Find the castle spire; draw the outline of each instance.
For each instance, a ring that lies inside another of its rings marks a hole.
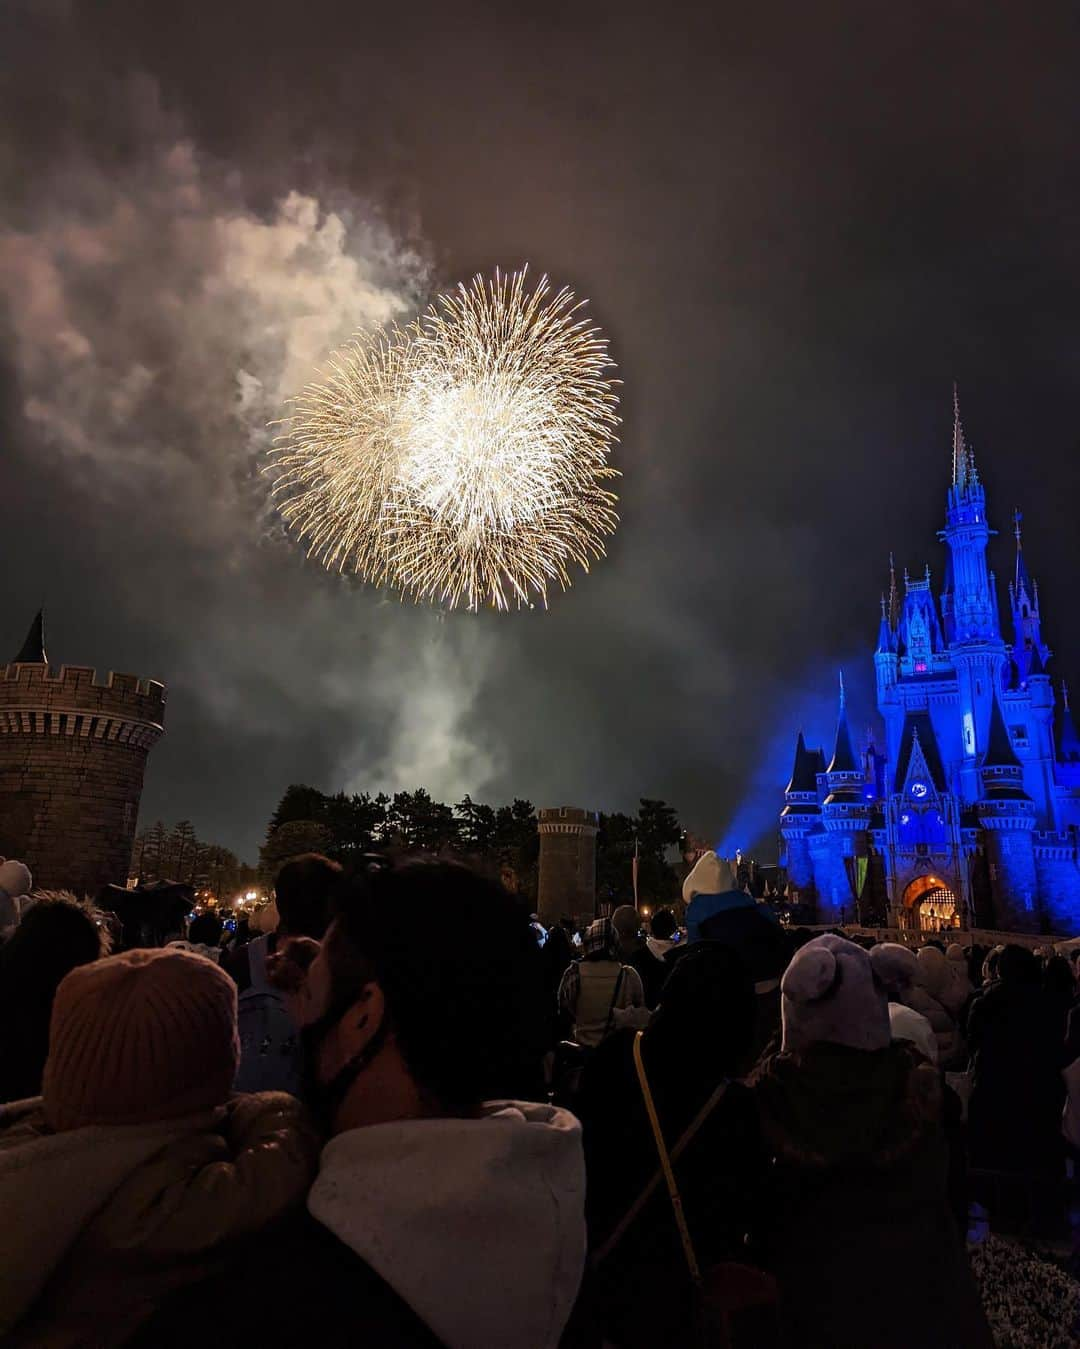
[[[846,697],[842,670],[840,676],[839,710],[835,743],[832,759],[826,771],[830,773],[858,773],[859,771],[853,749],[848,725],[846,707]]]
[[[892,630],[889,622],[886,599],[883,592],[880,603],[881,613],[878,639],[876,649],[877,654],[893,652],[894,644]]]
[[[954,416],[953,439],[953,462],[952,481],[954,487],[962,488],[967,485],[967,449],[960,419],[958,397],[958,386],[954,380],[953,388]]]
[[[900,605],[893,552],[889,553],[889,563],[890,583],[889,590],[888,615],[890,627],[895,631],[900,615]]]
[[[43,608],[36,615],[19,652],[14,658],[14,663],[23,664],[48,664],[45,648],[44,613]]]
[[[972,448],[966,443],[960,418],[958,396],[958,386],[954,380],[953,389],[954,398],[953,455],[953,486],[961,491],[979,483],[979,479]]]
[[[1014,581],[1014,589],[1018,596],[1022,589],[1028,589],[1030,594],[1031,585],[1027,570],[1023,551],[1022,538],[1022,512],[1016,508],[1013,515],[1014,527],[1014,536],[1016,540],[1016,557]]]

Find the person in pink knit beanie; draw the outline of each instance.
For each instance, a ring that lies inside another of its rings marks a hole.
[[[296,1099],[282,1094],[232,1095],[238,1056],[235,985],[213,962],[182,949],[129,951],[73,970],[60,984],[53,1008],[42,1098],[0,1108],[0,1334],[4,1346],[45,1345],[58,1349],[81,1345],[104,1349],[126,1341],[168,1293],[206,1276],[235,1239],[255,1233],[303,1203],[315,1169],[319,1144]]]

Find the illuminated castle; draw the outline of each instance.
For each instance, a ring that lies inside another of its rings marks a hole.
[[[902,597],[892,568],[874,655],[878,707],[885,729],[883,751],[871,743],[856,756],[849,731],[842,687],[835,745],[828,765],[821,751],[808,749],[800,732],[781,822],[790,890],[824,922],[860,921],[929,928],[963,926],[1063,933],[1080,932],[1080,746],[1064,687],[1056,694],[1046,668],[1051,654],[1042,636],[1038,588],[1027,570],[1017,512],[1015,574],[1009,585],[1010,636],[1002,636],[995,576],[988,568],[987,548],[992,531],[972,450],[965,441],[954,396],[952,476],[941,539],[948,545],[943,586],[935,596],[929,566],[919,580],[905,575]]]

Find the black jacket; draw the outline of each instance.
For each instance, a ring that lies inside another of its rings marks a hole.
[[[165,1303],[129,1344],[134,1349],[234,1349],[246,1345],[266,1349],[297,1349],[308,1344],[323,1349],[442,1349],[442,1342],[383,1278],[325,1227],[305,1212],[285,1223],[262,1233],[236,1250],[224,1271],[201,1283],[183,1288]]]

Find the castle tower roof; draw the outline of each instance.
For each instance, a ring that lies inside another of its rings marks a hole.
[[[885,595],[881,597],[881,615],[876,653],[892,653],[895,648],[894,637],[889,623]]]
[[[907,712],[902,729],[897,759],[894,790],[902,791],[908,778],[914,748],[917,743],[921,757],[934,787],[941,793],[946,789],[946,781],[941,758],[940,749],[929,712]]]
[[[840,685],[840,704],[833,756],[826,771],[830,773],[859,773],[860,769],[853,750],[846,712],[846,700],[842,675]]]
[[[785,790],[786,794],[798,792],[812,793],[817,791],[816,775],[818,770],[815,752],[809,751],[806,746],[803,733],[801,729],[798,735],[792,776]]]
[[[984,768],[1020,767],[1020,763],[1015,753],[1004,719],[999,698],[995,692],[992,703],[988,745],[983,764]]]
[[[45,648],[44,621],[44,610],[39,610],[32,623],[18,654],[13,659],[13,663],[20,664],[48,664]]]

